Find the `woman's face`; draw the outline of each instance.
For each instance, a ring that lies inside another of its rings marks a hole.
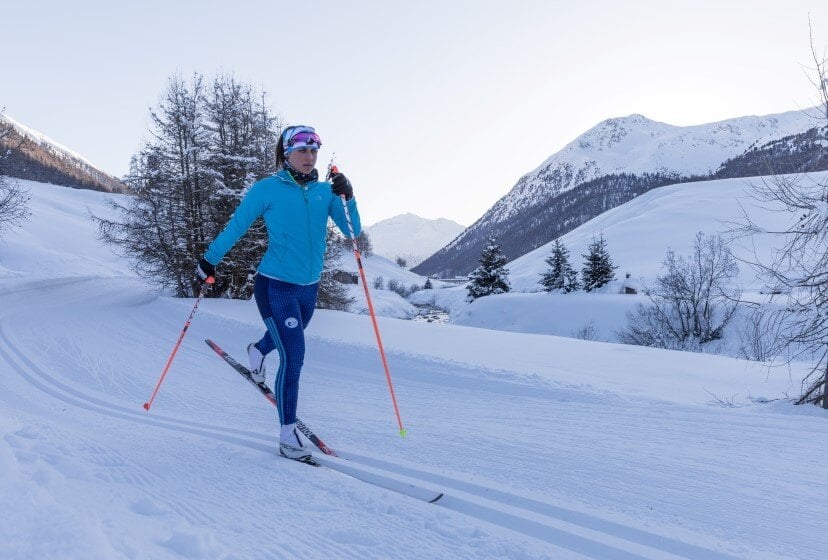
[[[318,149],[307,147],[302,147],[290,152],[287,156],[287,161],[293,169],[305,174],[309,173],[315,168],[318,154]]]

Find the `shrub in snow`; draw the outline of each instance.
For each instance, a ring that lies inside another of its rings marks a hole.
[[[731,284],[738,274],[736,260],[720,236],[706,237],[701,233],[697,233],[693,253],[690,258],[681,257],[669,250],[662,266],[664,273],[657,277],[656,286],[646,292],[649,299],[649,304],[639,304],[635,311],[627,314],[628,324],[618,335],[619,341],[630,344],[684,350],[699,350],[704,345],[722,338],[725,329],[735,314],[742,291]]]
[[[27,191],[20,189],[17,182],[4,176],[3,160],[8,156],[0,149],[0,234],[12,227],[19,225],[29,216],[28,205],[30,198]],[[5,125],[0,120],[0,139],[11,133],[12,125]]]

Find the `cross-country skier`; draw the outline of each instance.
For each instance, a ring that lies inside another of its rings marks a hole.
[[[275,349],[280,357],[274,387],[281,427],[279,452],[286,457],[302,461],[310,459],[311,453],[303,444],[296,429],[299,380],[305,353],[304,331],[314,312],[325,250],[328,218],[332,218],[342,232],[348,237],[347,221],[340,196],[345,195],[355,235],[359,235],[361,229],[359,215],[350,182],[342,173],[333,173],[331,183],[319,181],[316,165],[321,140],[312,126],[291,126],[283,130],[277,146],[277,173],[252,185],[223,230],[209,246],[195,270],[201,282],[215,275],[215,267],[257,218],[262,216],[267,229],[268,247],[258,267],[254,287],[254,296],[267,330],[261,339],[247,347],[251,371],[256,382],[265,383],[265,356]]]

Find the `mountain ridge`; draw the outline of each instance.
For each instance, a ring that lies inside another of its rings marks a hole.
[[[783,138],[805,133],[818,124],[818,119],[801,110],[762,116],[747,116],[694,126],[677,126],[651,120],[639,114],[605,119],[576,138],[533,170],[520,177],[513,187],[475,222],[450,243],[414,268],[418,274],[448,277],[467,274],[476,267],[479,253],[487,239],[492,235],[502,245],[507,258],[512,260],[570,230],[591,218],[650,189],[670,184],[713,178],[722,165],[757,147]],[[588,212],[579,212],[580,200],[569,193],[581,188],[591,199]],[[615,196],[612,185],[622,183],[623,196]],[[573,212],[580,214],[576,220],[570,217]]]
[[[423,218],[412,213],[404,213],[378,222],[365,228],[371,240],[374,252],[393,261],[399,257],[405,260],[408,266],[415,266],[427,257],[447,244],[463,231],[466,227],[456,222],[445,218],[429,219]]]
[[[44,135],[24,125],[4,114],[0,114],[0,147],[6,152],[4,157],[0,159],[0,173],[14,178],[48,183],[62,186],[108,192],[124,193],[128,190],[123,182],[98,168],[79,154]]]

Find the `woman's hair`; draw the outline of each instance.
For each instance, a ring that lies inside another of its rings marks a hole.
[[[276,166],[277,170],[283,168],[286,160],[284,152],[284,131],[292,127],[287,127],[280,132],[279,137],[276,148]]]

